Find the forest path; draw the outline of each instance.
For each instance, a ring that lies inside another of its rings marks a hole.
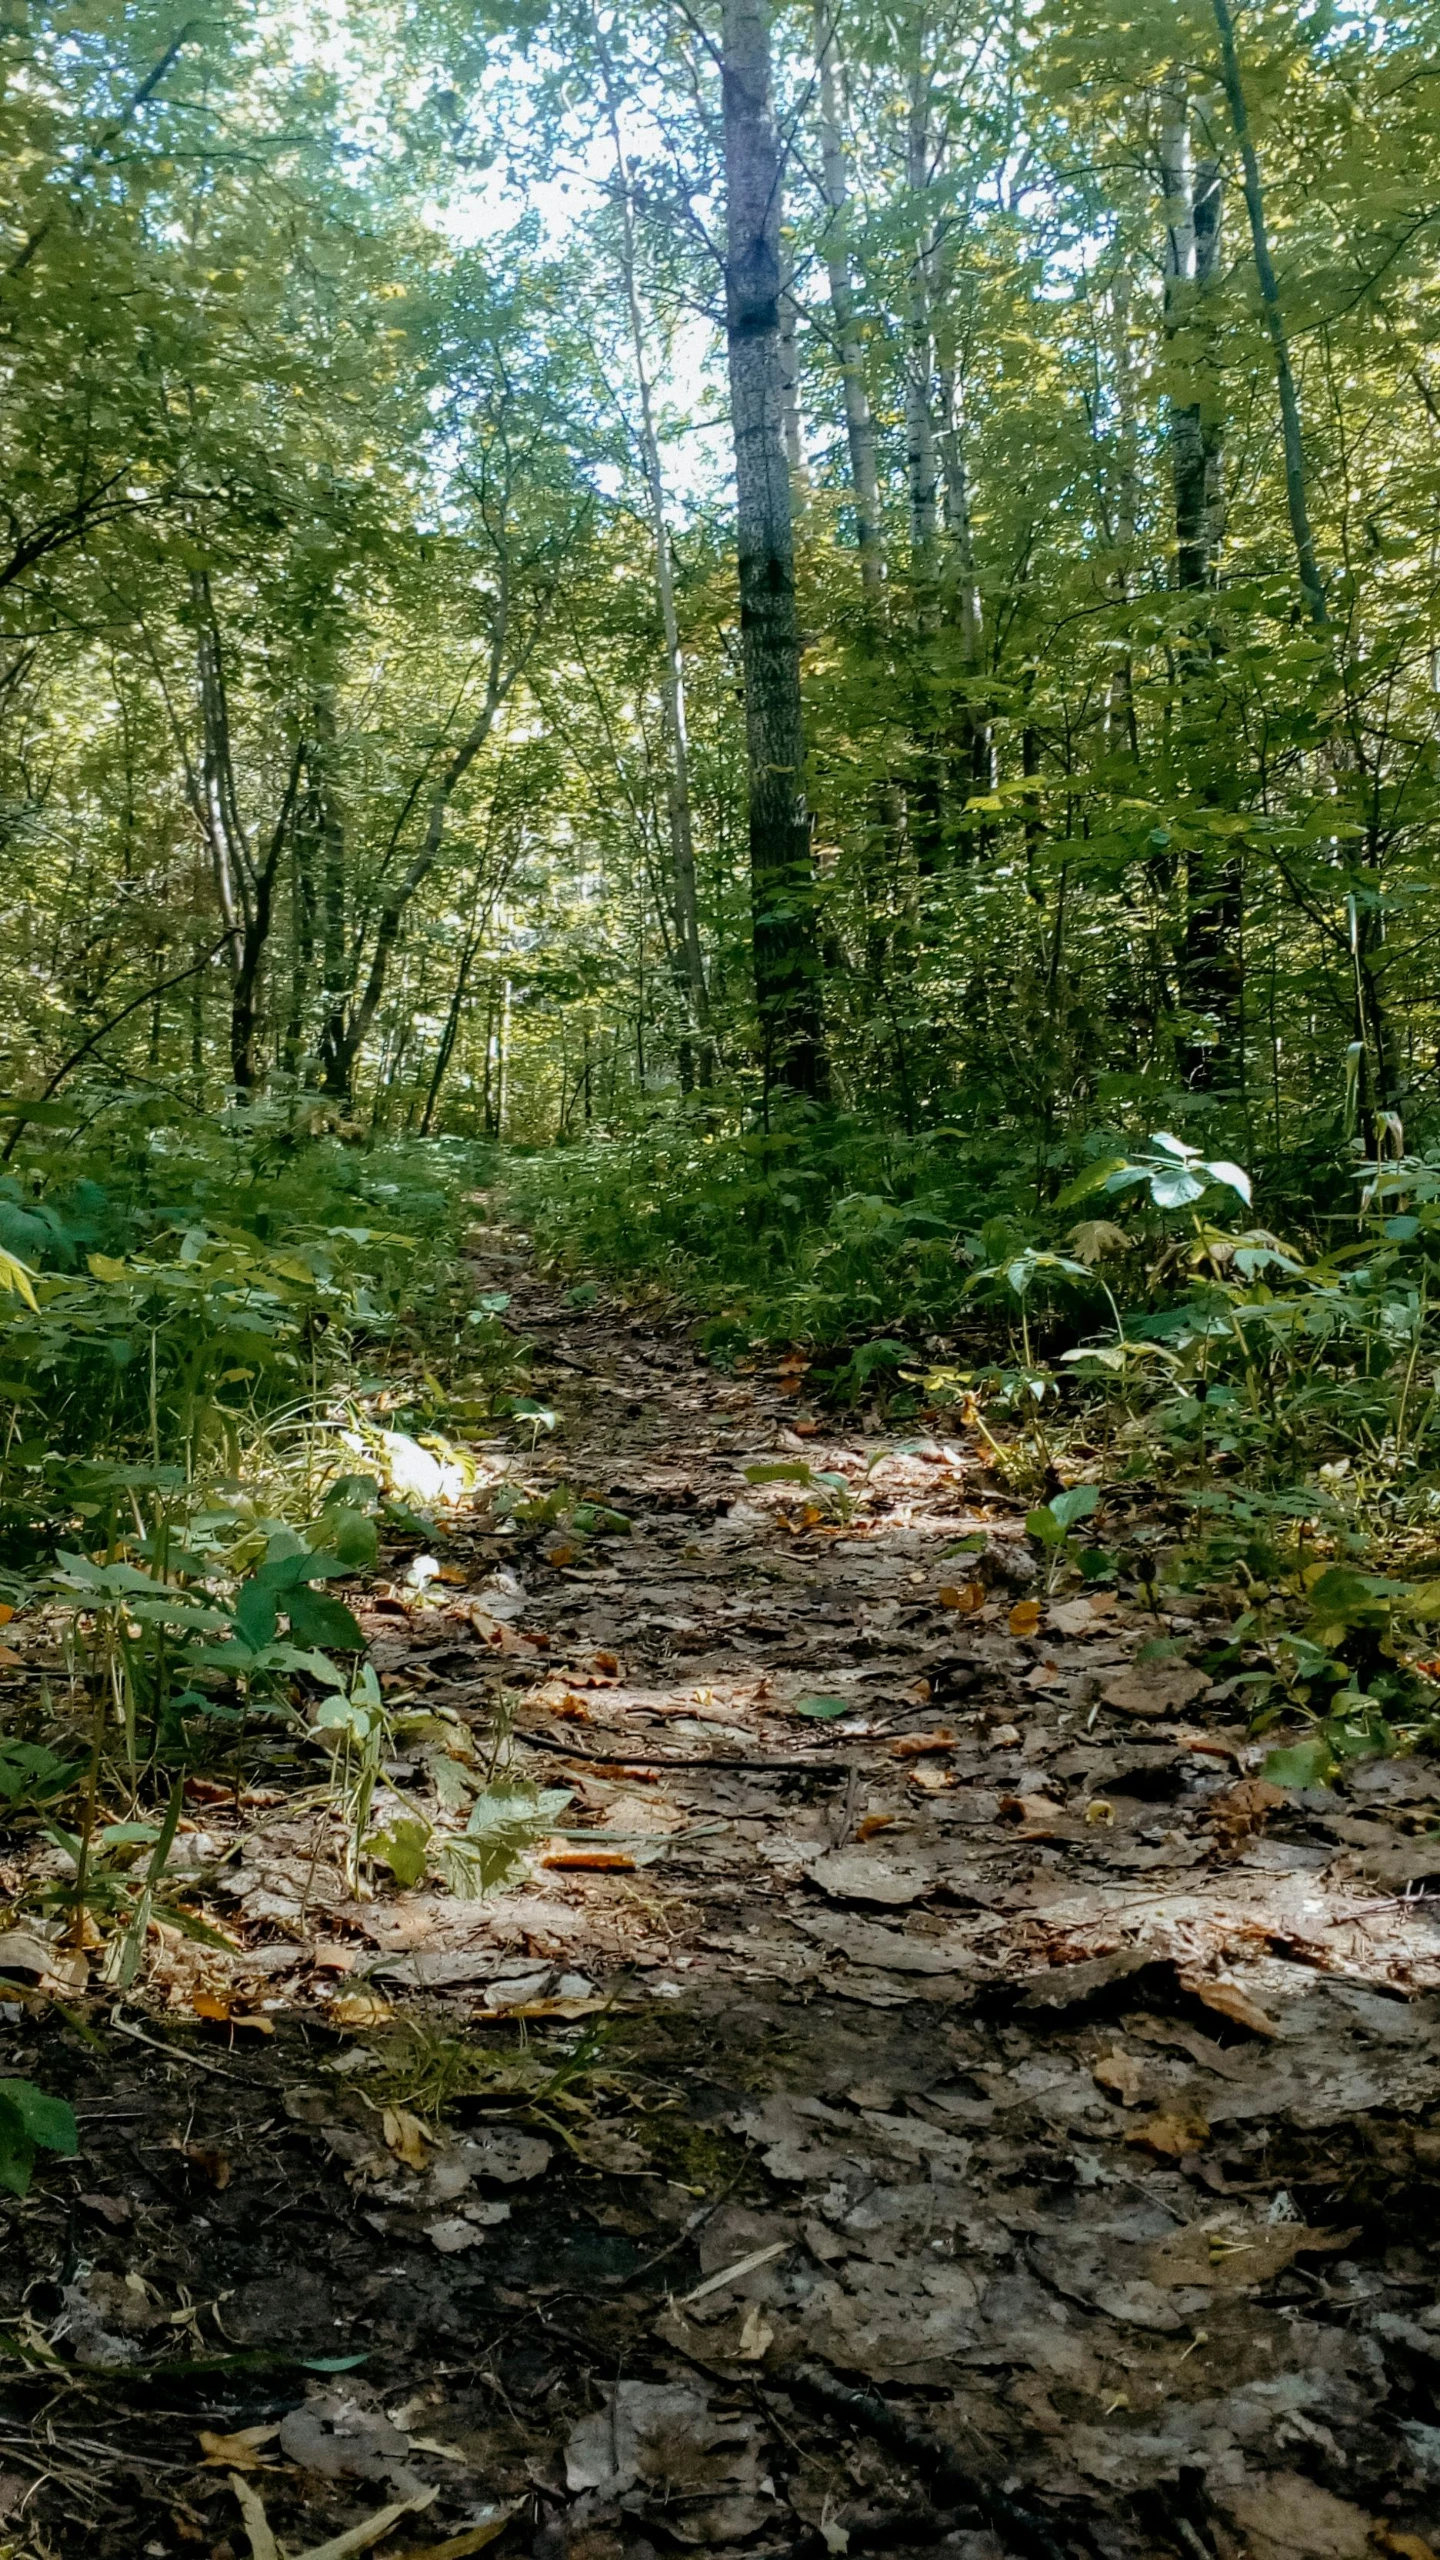
[[[531,2552],[537,2560],[652,2560],[667,2551],[1186,2560],[1424,2553],[1440,2502],[1440,1965],[1429,1903],[1396,1897],[1437,1858],[1429,1767],[1379,1763],[1343,1798],[1290,1798],[1260,1784],[1232,1695],[1208,1693],[1205,1628],[1128,1600],[1046,1595],[1018,1513],[968,1442],[883,1442],[806,1413],[798,1365],[732,1381],[697,1363],[686,1331],[535,1277],[514,1238],[487,1229],[472,1241],[476,1295],[505,1289],[557,1427],[535,1453],[481,1444],[482,1469],[525,1481],[528,1516],[502,1531],[482,1505],[434,1546],[444,1580],[400,1554],[358,1606],[387,1689],[535,1786],[564,1791],[483,1900],[419,1884],[358,1899],[345,1888],[332,1823],[276,1771],[224,1872],[238,1939],[232,2015],[263,2000],[273,2037],[183,2042],[182,1949],[132,2041],[67,2064],[85,2138],[68,2219],[56,2190],[27,2213],[3,2280],[12,2337],[46,2346],[0,2395],[0,2448],[54,2551],[240,2558],[249,2547],[297,2554]],[[443,1777],[423,1735],[389,1763],[373,1821],[392,1823]],[[60,2036],[20,2058],[56,2087]]]

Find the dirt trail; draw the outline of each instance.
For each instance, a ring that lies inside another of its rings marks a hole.
[[[1257,1782],[1238,1704],[1203,1678],[1204,1626],[1044,1586],[1044,1569],[973,1445],[839,1433],[805,1413],[802,1371],[729,1381],[698,1366],[686,1339],[541,1285],[495,1234],[477,1251],[476,1287],[507,1286],[559,1427],[519,1468],[534,1496],[529,1522],[501,1531],[483,1509],[433,1550],[447,1581],[396,1558],[360,1612],[387,1684],[566,1802],[483,1900],[424,1885],[359,1900],[345,1888],[327,1811],[296,1800],[313,1767],[277,1755],[249,1807],[202,1809],[217,1898],[244,1944],[221,1987],[235,2023],[201,2043],[185,1950],[130,2022],[152,2041],[84,2049],[46,2013],[12,2004],[0,2064],[75,2091],[85,2153],[13,2213],[0,2284],[14,2357],[0,2399],[0,2551],[240,2555],[356,2551],[389,2506],[381,2553],[511,2551],[557,2560],[646,2560],[664,2552],[1102,2555],[1104,2560],[1424,2559],[1440,2508],[1440,1945],[1422,1880],[1440,1871],[1439,1778],[1419,1762],[1359,1770],[1347,1795],[1286,1796]],[[423,1740],[390,1763],[374,1820],[395,1822],[444,1779]],[[591,1538],[538,1516],[560,1482],[591,1503]]]

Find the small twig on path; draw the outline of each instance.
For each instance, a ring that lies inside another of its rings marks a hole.
[[[230,2069],[208,2058],[189,2053],[182,2048],[151,2037],[122,2017],[117,2006],[110,2014],[109,2024],[113,2030],[145,2045],[168,2058],[231,2080],[236,2076]]]

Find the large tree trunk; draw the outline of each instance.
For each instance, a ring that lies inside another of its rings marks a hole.
[[[603,75],[621,221],[621,258],[639,402],[638,439],[650,513],[656,593],[661,615],[663,649],[661,689],[667,760],[667,809],[671,850],[673,900],[682,992],[699,1058],[699,1082],[706,1087],[714,1079],[709,997],[699,925],[684,670],[673,576],[665,489],[638,288],[633,191],[615,100],[608,50],[595,12],[592,23]]]
[[[765,1080],[820,1099],[828,1092],[814,870],[804,772],[804,743],[789,471],[783,444],[779,336],[781,169],[771,101],[770,10],[765,0],[725,0],[721,27],[727,213],[726,326],[736,472],[740,610],[746,708],[754,966]]]

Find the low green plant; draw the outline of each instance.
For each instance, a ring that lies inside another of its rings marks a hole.
[[[42,2150],[65,2158],[78,2154],[78,2136],[73,2110],[67,2102],[49,2095],[24,2078],[0,2078],[0,2188],[20,2198],[28,2193],[36,2157]]]

